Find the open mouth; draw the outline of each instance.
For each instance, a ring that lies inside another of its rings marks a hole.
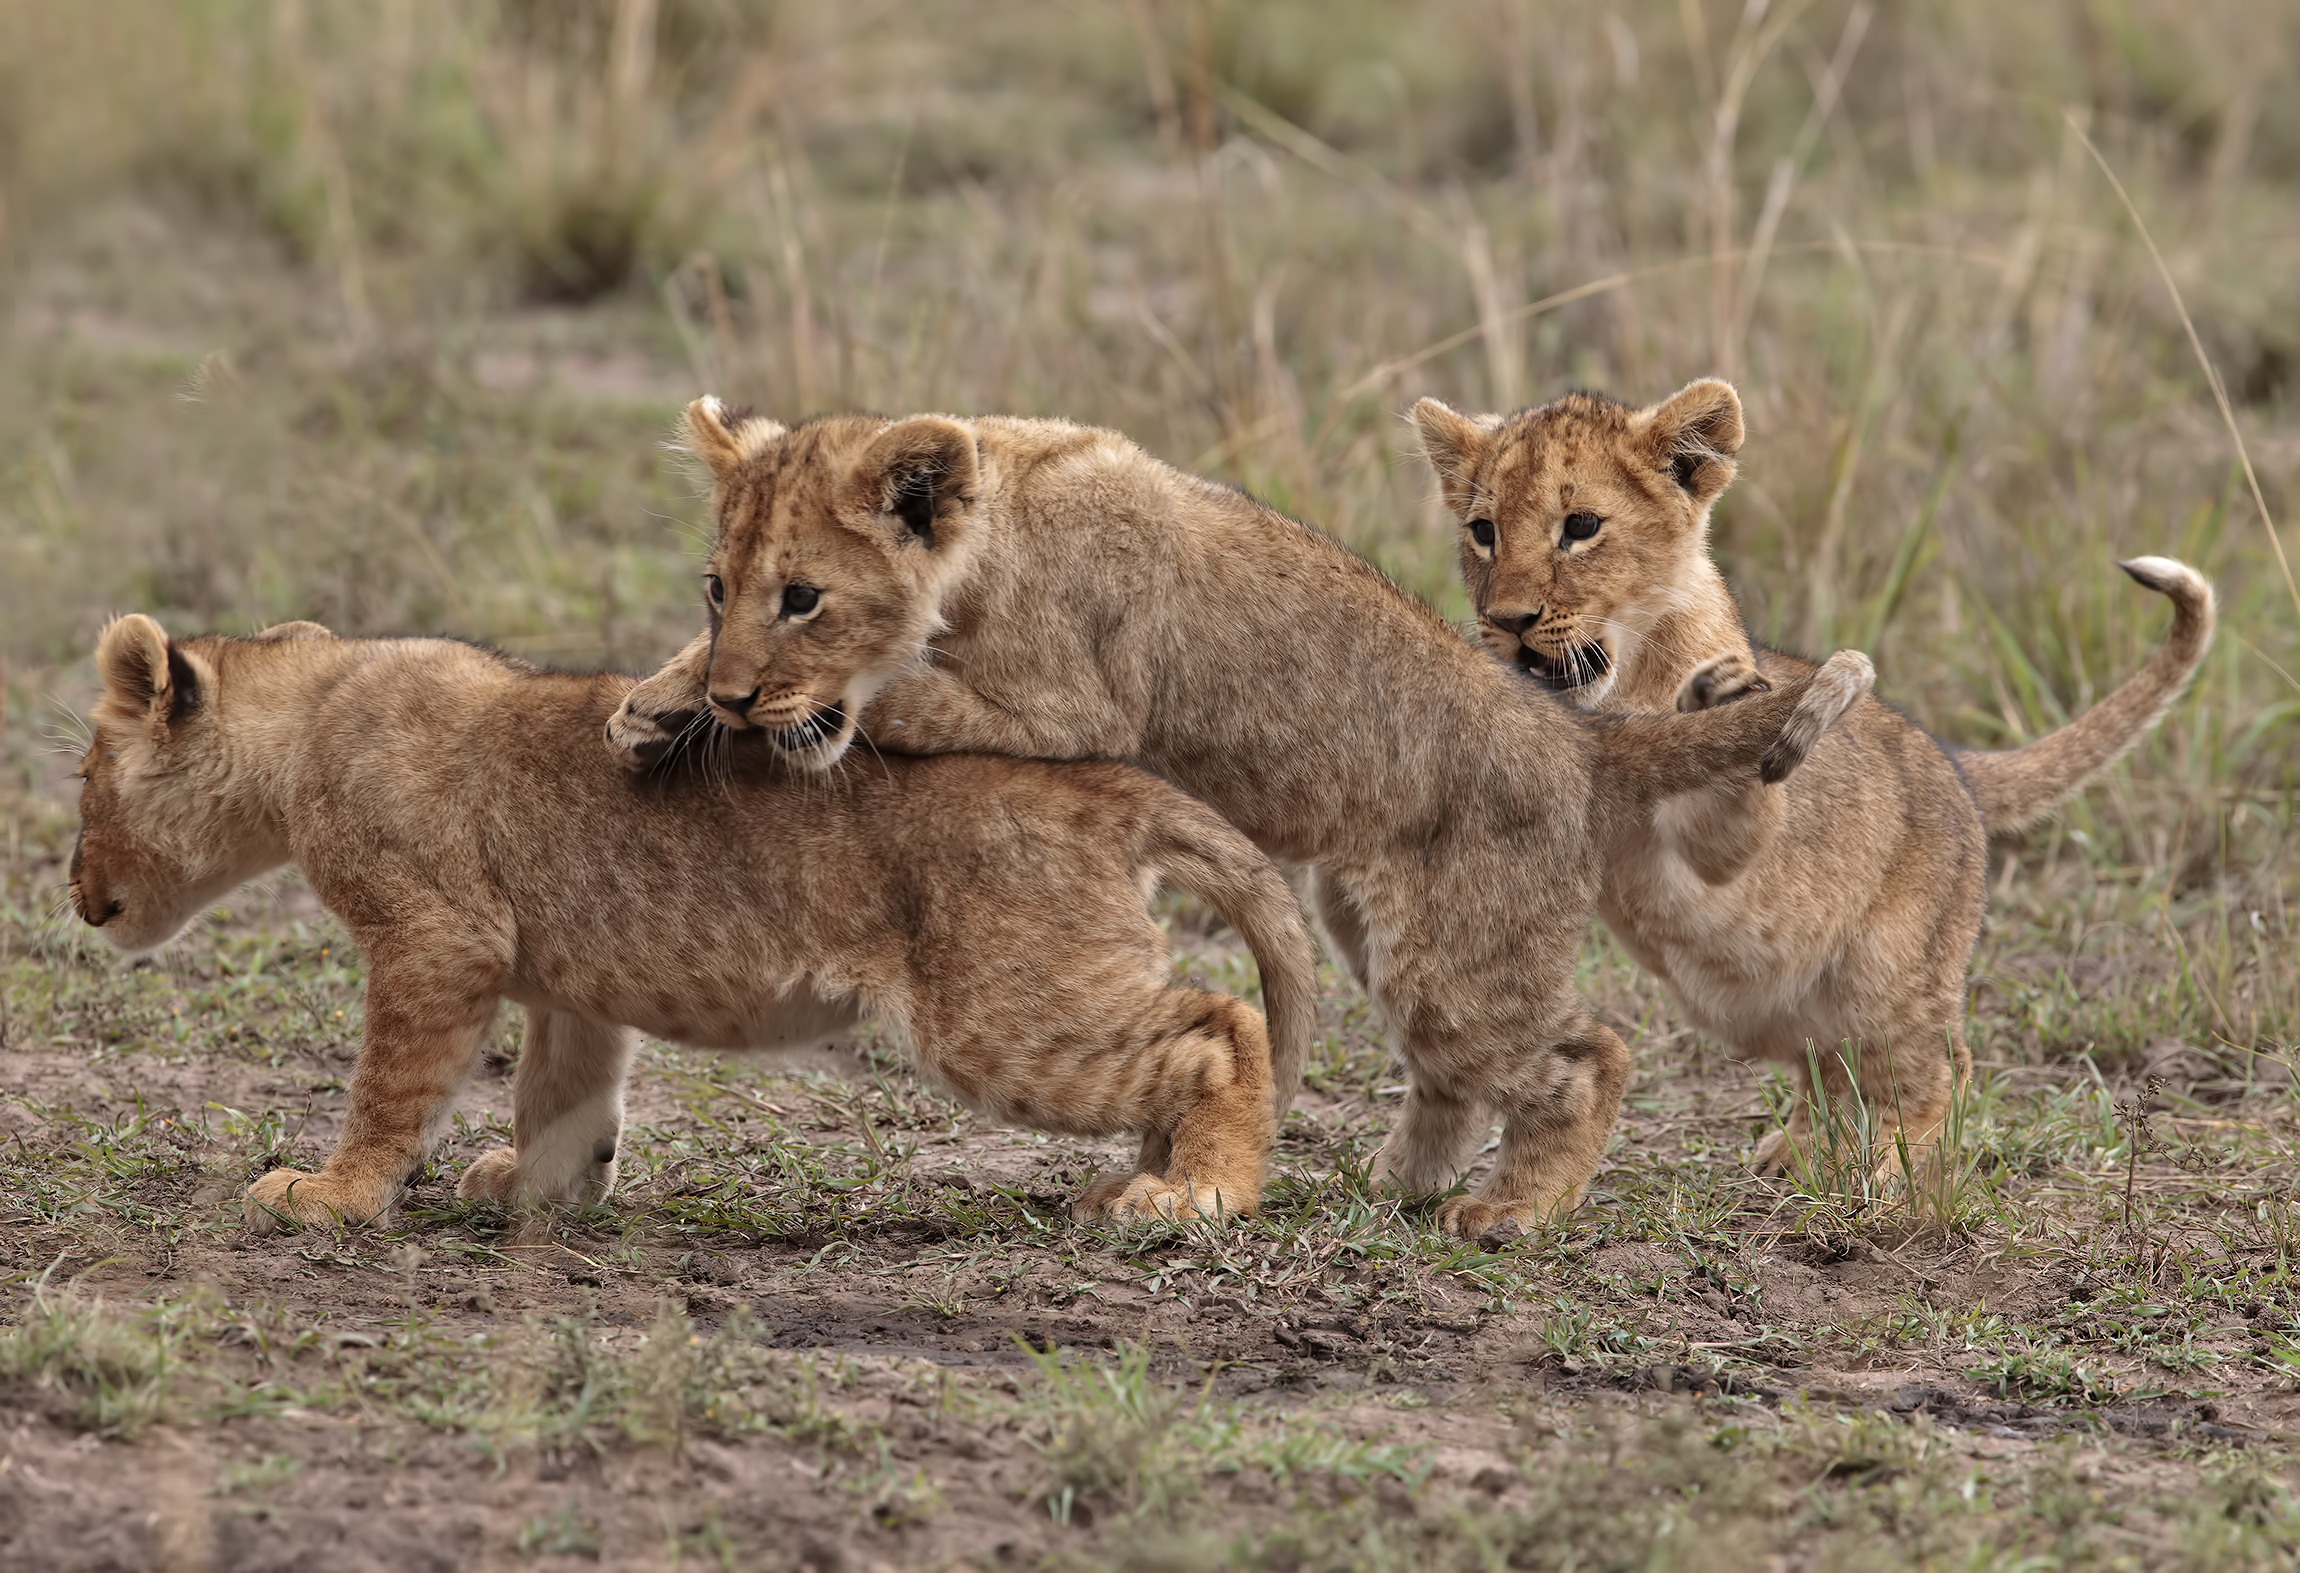
[[[786,752],[799,753],[818,746],[838,736],[846,724],[846,714],[841,703],[833,702],[792,726],[771,732],[769,736],[775,745]]]
[[[1556,654],[1541,651],[1530,645],[1521,645],[1516,663],[1548,692],[1561,693],[1594,683],[1610,670],[1610,661],[1605,649],[1597,643],[1582,643]]]

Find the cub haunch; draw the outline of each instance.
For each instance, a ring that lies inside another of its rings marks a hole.
[[[1655,799],[1716,780],[1783,775],[1870,679],[1857,653],[1748,703],[1681,717],[1584,722],[1499,670],[1363,560],[1295,520],[1153,459],[1118,434],[1052,420],[834,417],[789,430],[701,399],[689,407],[687,448],[711,467],[716,540],[706,575],[707,631],[629,697],[608,726],[609,745],[641,768],[699,721],[762,730],[800,761],[828,771],[860,737],[880,754],[979,750],[1026,757],[1129,759],[1192,791],[1276,859],[1310,867],[1324,925],[1400,1040],[1412,1085],[1376,1167],[1417,1195],[1444,1189],[1500,1113],[1505,1130],[1494,1167],[1475,1191],[1442,1209],[1446,1226],[1473,1236],[1502,1220],[1529,1222],[1576,1205],[1603,1152],[1628,1072],[1629,1051],[1571,990],[1581,928],[1598,894],[1601,848],[1618,826],[1642,823]]]
[[[380,1216],[437,1137],[502,997],[527,1007],[527,1033],[514,1084],[514,1147],[485,1153],[463,1176],[462,1194],[551,1203],[599,1197],[613,1186],[634,1030],[702,1047],[803,1047],[875,1015],[904,1034],[922,1071],[989,1116],[1071,1135],[1142,1134],[1138,1168],[1097,1182],[1077,1203],[1082,1217],[1255,1211],[1272,1134],[1271,1043],[1297,1072],[1313,1022],[1314,970],[1307,929],[1289,886],[1239,833],[1176,789],[1122,764],[1059,765],[980,757],[903,760],[824,782],[751,748],[636,780],[601,753],[596,738],[631,680],[548,674],[462,643],[337,639],[306,623],[257,637],[172,640],[147,616],[108,627],[70,884],[74,909],[123,951],[149,950],[238,883],[293,861],[367,958],[366,1024],[341,1141],[318,1174],[273,1170],[247,1196],[251,1223],[361,1223]],[[1270,1019],[1233,997],[1171,985],[1164,938],[1145,901],[1161,881],[1198,893],[1242,933],[1259,963]]]

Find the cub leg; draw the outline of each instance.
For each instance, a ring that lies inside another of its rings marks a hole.
[[[1411,1084],[1391,1130],[1372,1160],[1371,1177],[1377,1183],[1388,1179],[1410,1196],[1428,1196],[1451,1184],[1464,1165],[1473,1145],[1490,1130],[1492,1117],[1488,1104],[1445,1085],[1422,1069],[1409,1069]],[[1409,1042],[1408,1067],[1424,1066],[1434,1062],[1431,1056],[1415,1053]]]
[[[1272,1136],[1270,1051],[1264,1019],[1252,1007],[1227,996],[1174,989],[1179,1032],[1140,1051],[1136,1071],[1142,1089],[1134,1112],[1149,1117],[1138,1172],[1122,1182],[1098,1182],[1073,1207],[1077,1218],[1134,1219],[1248,1215],[1258,1210]]]
[[[251,1186],[244,1204],[248,1223],[259,1231],[304,1225],[364,1225],[380,1218],[435,1139],[476,1060],[480,1039],[495,1013],[504,963],[493,947],[478,939],[451,945],[436,942],[443,921],[419,913],[402,925],[435,940],[419,949],[375,946],[366,991],[365,1032],[350,1088],[347,1120],[337,1148],[317,1175],[286,1168],[269,1171]]]
[[[1726,782],[1664,800],[1654,811],[1654,833],[1707,884],[1722,885],[1734,879],[1770,844],[1785,815],[1786,791],[1780,786],[1753,780]],[[1715,708],[1771,688],[1746,653],[1734,651],[1705,662],[1686,679],[1675,699],[1679,713]]]
[[[1970,1061],[1953,1005],[1948,1019],[1936,1024],[1932,1032],[1903,1035],[1899,1040],[1864,1044],[1858,1063],[1859,1083],[1864,1097],[1874,1111],[1881,1156],[1878,1165],[1879,1178],[1903,1172],[1900,1149],[1905,1140],[1910,1165],[1921,1165],[1933,1149],[1948,1115],[1953,1097],[1970,1080]]]
[[[643,770],[662,760],[689,730],[708,723],[707,683],[713,643],[711,635],[705,631],[675,655],[659,671],[634,687],[606,723],[606,738],[609,749],[628,769]]]
[[[862,730],[880,750],[913,754],[983,752],[1051,760],[1130,758],[1140,753],[1140,730],[1107,693],[1079,689],[1076,672],[1065,668],[1059,681],[1043,685],[1044,692],[1027,685],[1003,703],[992,702],[947,669],[917,666],[892,678],[877,693],[862,716]]]
[[[1324,869],[1312,869],[1312,901],[1329,939],[1340,954],[1353,979],[1370,993],[1368,978],[1368,939],[1364,915],[1352,899],[1346,885],[1335,875]]]
[[[623,1090],[637,1035],[629,1029],[564,1013],[531,1009],[514,1082],[514,1147],[488,1151],[472,1163],[457,1189],[467,1199],[575,1204],[602,1200],[613,1188],[623,1116]]]
[[[1837,1140],[1856,1139],[1849,1127],[1857,1120],[1856,1101],[1867,1106],[1870,1138],[1877,1151],[1880,1174],[1897,1167],[1891,1136],[1897,1125],[1889,1053],[1865,1040],[1858,1047],[1847,1041],[1828,1047],[1799,1043],[1795,1048],[1767,1056],[1782,1064],[1793,1087],[1789,1117],[1761,1140],[1751,1165],[1762,1176],[1790,1175],[1813,1155],[1818,1096],[1825,1096],[1848,1128]],[[1821,1072],[1817,1096],[1813,1073],[1816,1059]]]
[[[1492,1171],[1471,1194],[1450,1200],[1439,1214],[1440,1227],[1472,1239],[1505,1220],[1523,1227],[1569,1214],[1579,1203],[1601,1160],[1618,1112],[1631,1064],[1630,1052],[1615,1033],[1584,1011],[1571,1021],[1561,1037],[1542,1052],[1522,1061],[1524,1081],[1503,1095],[1504,1129]]]

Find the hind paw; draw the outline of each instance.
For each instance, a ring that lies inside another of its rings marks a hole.
[[[1697,667],[1681,686],[1676,697],[1675,708],[1680,714],[1715,708],[1751,694],[1770,691],[1771,685],[1758,671],[1752,659],[1745,653],[1735,651],[1715,658]]]
[[[508,1204],[514,1199],[517,1180],[517,1151],[513,1148],[496,1148],[480,1154],[469,1166],[457,1186],[457,1195],[463,1200],[482,1200]]]

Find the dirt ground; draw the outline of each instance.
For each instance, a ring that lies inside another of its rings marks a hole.
[[[454,1200],[460,1167],[505,1136],[516,1021],[508,1009],[444,1145],[388,1228],[336,1236],[252,1234],[239,1194],[267,1166],[316,1160],[333,1145],[356,1043],[358,965],[298,880],[248,893],[157,960],[123,968],[62,924],[15,909],[0,1077],[0,1258],[11,1322],[0,1334],[0,1564],[29,1568],[779,1567],[1820,1565],[2042,1555],[2076,1566],[2287,1556],[2296,1542],[2288,1448],[2300,1415],[2283,1193],[2294,1126],[2280,1064],[2157,1090],[2124,1228],[2125,1165],[2080,1074],[1995,1066],[1993,1103],[1970,1121],[1971,1177],[1945,1208],[1749,1179],[1742,1163],[1769,1114],[1755,1073],[1648,1027],[1628,1111],[1591,1206],[1552,1234],[1464,1246],[1363,1182],[1362,1164],[1401,1089],[1357,997],[1329,975],[1323,1050],[1285,1138],[1267,1214],[1251,1223],[1117,1232],[1073,1226],[1066,1207],[1093,1168],[1122,1151],[995,1128],[932,1096],[874,1039],[784,1064],[650,1047],[633,1081],[624,1189],[579,1217],[511,1219]],[[1171,909],[1183,964],[1232,987],[1249,979],[1231,936]],[[54,883],[54,851],[20,852],[12,892]],[[1594,950],[1592,987],[1629,1004],[1634,978]]]

